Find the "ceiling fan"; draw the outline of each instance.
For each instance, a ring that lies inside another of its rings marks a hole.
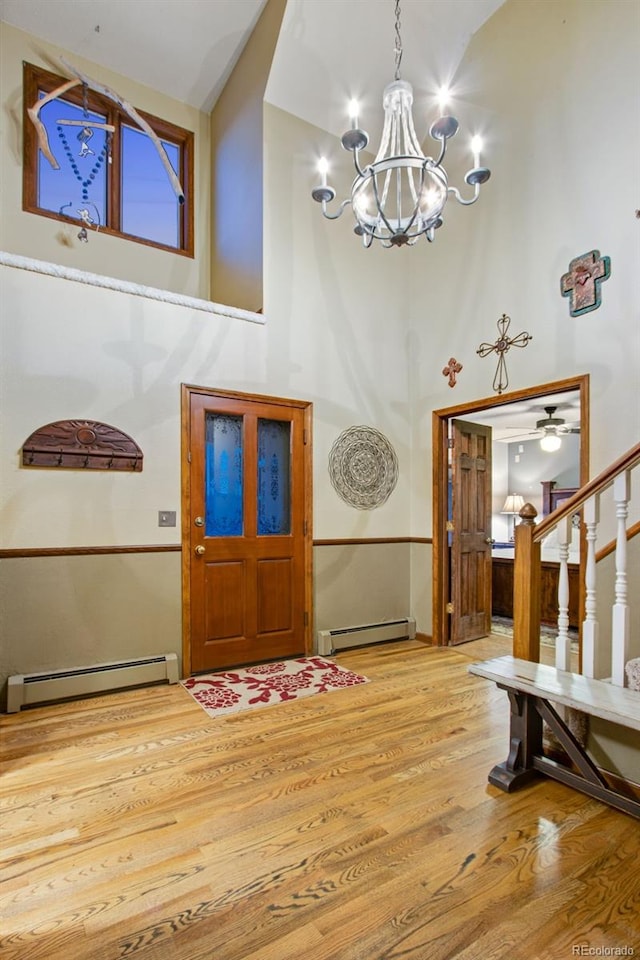
[[[567,434],[580,432],[579,427],[572,427],[568,426],[563,418],[553,416],[558,408],[554,406],[546,406],[545,410],[547,417],[536,422],[536,433],[541,431],[540,446],[545,452],[555,452],[560,448],[562,436]]]
[[[560,447],[562,436],[570,434],[580,434],[579,424],[567,424],[565,419],[555,415],[558,406],[544,406],[547,416],[536,421],[536,429],[524,432],[520,435],[508,437],[509,443],[535,439],[540,439],[542,448],[548,451],[556,450]]]

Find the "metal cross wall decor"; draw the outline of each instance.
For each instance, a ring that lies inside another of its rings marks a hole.
[[[498,356],[498,362],[493,382],[493,389],[500,395],[507,386],[509,382],[505,359],[505,355],[512,346],[525,347],[532,338],[528,332],[522,332],[513,338],[508,337],[507,332],[511,321],[509,317],[504,314],[497,322],[499,336],[494,344],[482,342],[476,352],[481,357],[485,357],[494,351]]]
[[[587,312],[597,309],[601,303],[601,283],[610,277],[610,258],[606,256],[600,257],[600,250],[593,250],[570,261],[568,272],[563,275],[560,282],[562,296],[570,297],[570,316],[579,316]]]

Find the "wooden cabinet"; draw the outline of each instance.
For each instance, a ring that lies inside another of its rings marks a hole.
[[[492,615],[513,618],[513,574],[514,560],[509,558],[492,558]],[[540,615],[542,623],[556,625],[558,616],[558,600],[559,562],[543,561],[541,565],[541,604]],[[569,586],[569,626],[577,629],[579,625],[579,565],[571,562],[568,566]]]

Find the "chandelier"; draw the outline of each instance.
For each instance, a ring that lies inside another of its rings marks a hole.
[[[437,160],[425,156],[416,135],[412,114],[413,94],[412,85],[400,78],[400,67],[403,53],[400,28],[400,0],[395,1],[395,77],[383,93],[384,125],[380,145],[374,162],[361,168],[359,156],[369,143],[368,134],[358,126],[357,104],[352,100],[350,107],[352,126],[341,138],[342,146],[353,153],[356,175],[351,188],[351,195],[343,201],[336,213],[327,212],[327,204],[335,199],[337,193],[327,182],[327,161],[322,157],[319,164],[321,184],[313,189],[312,198],[321,204],[323,215],[328,219],[337,219],[350,204],[357,222],[353,232],[362,237],[365,248],[370,246],[375,238],[385,247],[411,245],[423,234],[430,243],[443,222],[443,212],[449,193],[453,194],[459,203],[469,206],[478,200],[481,185],[489,179],[491,170],[480,165],[481,141],[475,136],[472,141],[473,167],[465,175],[465,182],[474,188],[473,196],[464,199],[457,188],[449,186],[446,171],[442,165],[448,142],[458,131],[458,121],[452,116],[440,116],[432,125],[429,132],[431,137],[441,143]]]

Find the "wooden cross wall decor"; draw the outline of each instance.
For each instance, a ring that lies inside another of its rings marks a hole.
[[[509,317],[504,314],[497,322],[499,336],[494,344],[483,342],[476,351],[483,358],[494,352],[498,355],[498,362],[493,382],[493,389],[500,395],[507,386],[509,382],[505,359],[505,355],[512,346],[524,348],[532,338],[530,334],[524,331],[513,338],[508,337],[507,332],[511,321]]]
[[[445,377],[448,377],[448,384],[451,388],[455,387],[457,381],[456,378],[458,373],[463,369],[463,365],[458,362],[455,357],[451,357],[449,360],[447,365],[443,368],[442,373]]]
[[[600,257],[600,250],[593,250],[572,260],[569,265],[569,270],[561,277],[561,295],[570,298],[570,316],[578,316],[598,308],[601,303],[601,283],[610,277],[610,257]]]

